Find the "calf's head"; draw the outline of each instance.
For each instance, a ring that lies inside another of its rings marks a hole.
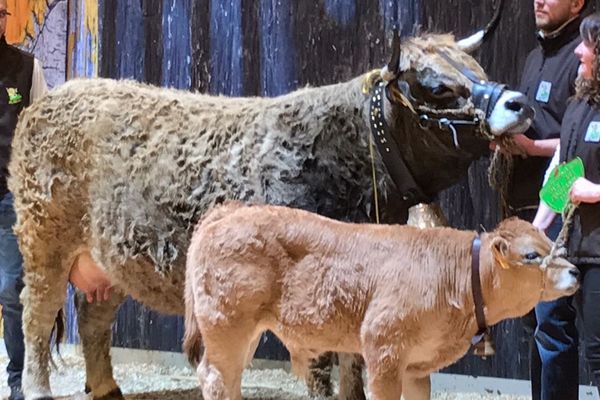
[[[550,256],[553,243],[545,234],[528,222],[515,218],[511,218],[502,222],[495,231],[488,234],[485,251],[489,251],[488,257],[482,258],[482,262],[487,262],[490,273],[490,291],[485,302],[490,311],[500,319],[516,317],[526,314],[530,310],[540,301],[548,301],[574,294],[579,287],[579,270],[564,258]]]

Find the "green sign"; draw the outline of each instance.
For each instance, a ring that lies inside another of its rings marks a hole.
[[[569,202],[569,193],[572,185],[577,179],[584,176],[584,167],[581,159],[578,157],[567,163],[562,163],[555,168],[551,173],[546,183],[541,189],[539,194],[541,199],[554,211],[558,213],[562,213]]]

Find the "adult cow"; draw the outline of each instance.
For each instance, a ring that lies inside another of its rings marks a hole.
[[[9,182],[18,218],[16,228],[24,261],[26,287],[23,293],[26,358],[23,385],[27,400],[51,397],[48,375],[49,337],[58,311],[63,305],[69,273],[74,264],[89,257],[109,274],[116,287],[109,302],[94,304],[77,301],[79,328],[86,364],[87,386],[95,398],[123,398],[113,377],[109,353],[111,325],[117,308],[126,294],[163,313],[182,315],[185,255],[195,222],[213,205],[229,199],[285,205],[305,209],[340,220],[367,221],[374,216],[377,203],[383,221],[404,221],[409,206],[428,200],[463,176],[471,162],[487,153],[489,139],[526,129],[532,113],[523,95],[486,80],[483,69],[448,35],[426,35],[407,40],[402,46],[395,40],[391,62],[380,72],[365,73],[349,81],[328,86],[302,89],[276,98],[237,98],[217,97],[149,86],[132,82],[100,79],[68,81],[23,112],[14,136]],[[348,396],[363,397],[361,381],[349,383]]]

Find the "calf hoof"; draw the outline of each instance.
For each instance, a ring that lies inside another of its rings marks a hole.
[[[116,388],[114,389],[108,393],[102,396],[94,396],[94,400],[124,400],[124,397],[120,389],[121,388]]]

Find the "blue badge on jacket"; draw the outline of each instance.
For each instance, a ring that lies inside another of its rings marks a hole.
[[[589,124],[585,137],[585,142],[593,142],[597,143],[600,142],[600,121],[593,121]]]
[[[536,95],[536,99],[538,102],[542,102],[546,103],[549,101],[552,87],[552,83],[547,81],[541,81],[538,88]]]

